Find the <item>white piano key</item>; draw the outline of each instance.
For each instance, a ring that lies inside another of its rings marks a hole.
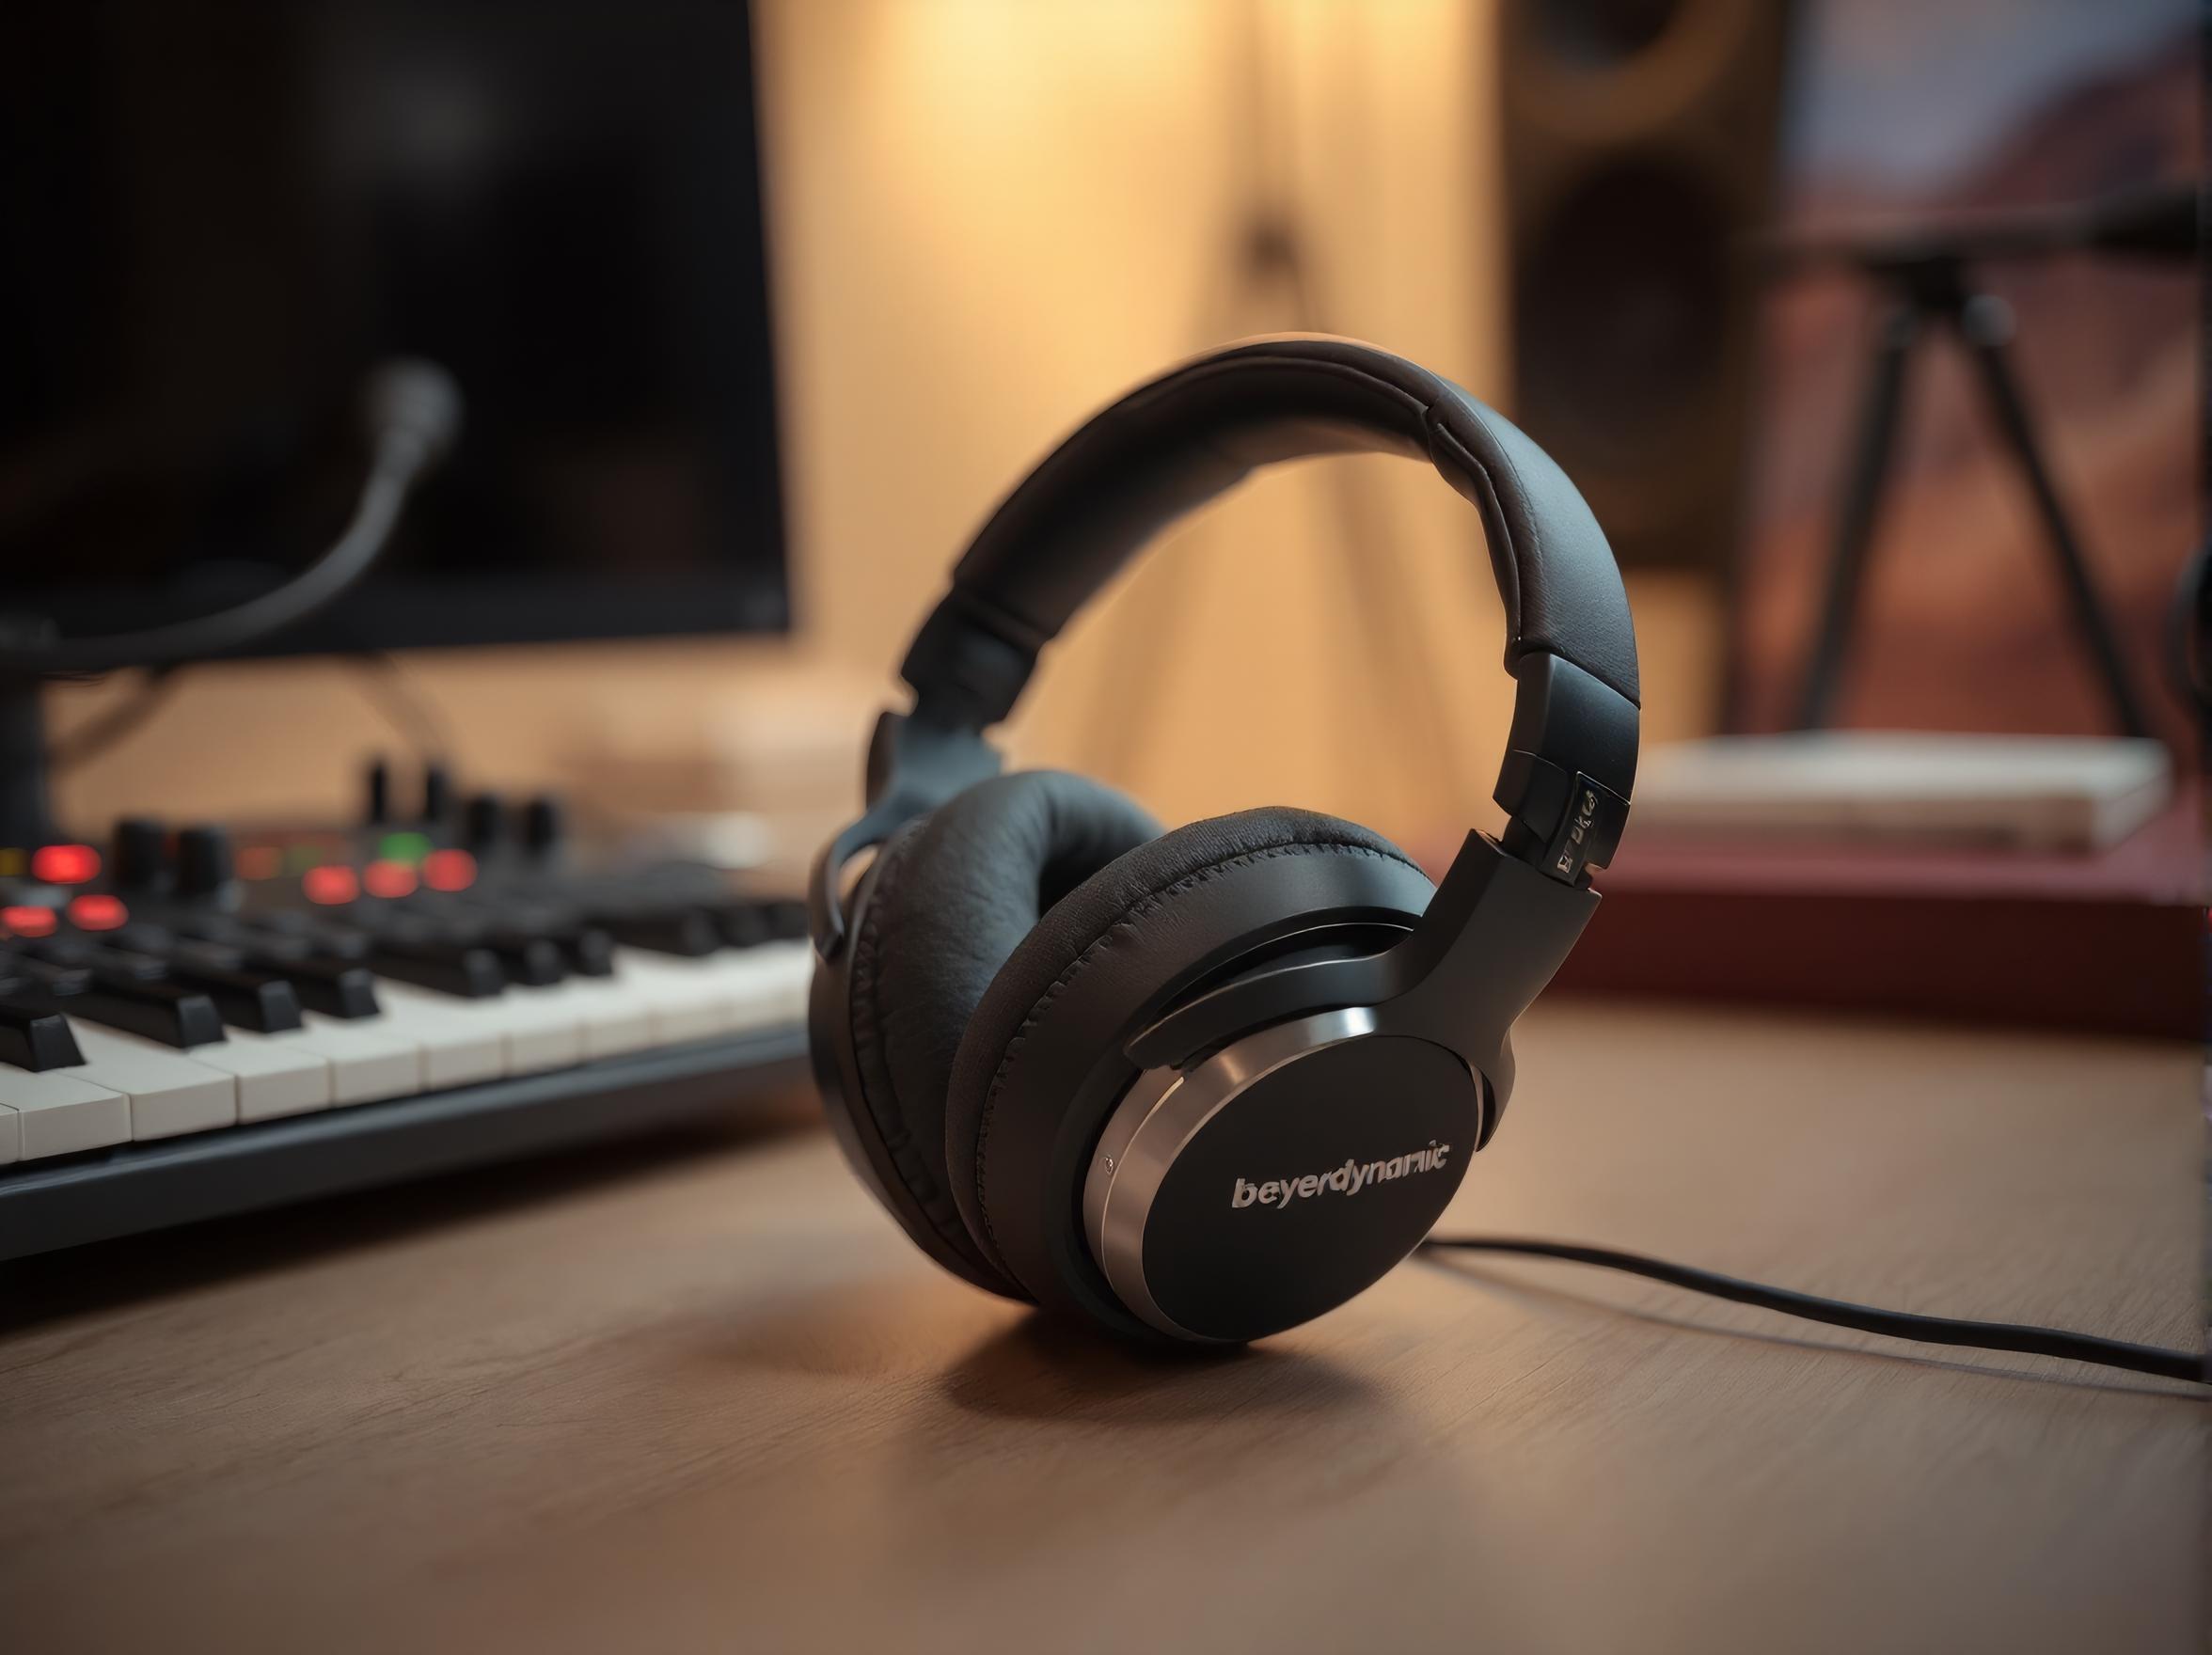
[[[122,1094],[129,1099],[132,1139],[141,1141],[212,1129],[237,1124],[239,1081],[232,1074],[194,1060],[188,1052],[74,1018],[71,1019],[85,1064],[44,1071],[51,1075],[74,1077]]]
[[[740,1008],[735,995],[706,962],[715,956],[699,959],[656,954],[637,949],[619,948],[614,952],[618,973],[648,995],[657,1043],[670,1044],[706,1039],[731,1032],[740,1026]]]
[[[455,1009],[497,1001],[473,1001],[458,997],[447,997],[379,977],[374,987],[382,1013],[375,1021],[378,1030],[416,1045],[421,1057],[424,1090],[440,1090],[501,1077],[506,1067],[505,1045],[498,1032],[480,1018],[453,1016]]]
[[[572,1009],[580,1023],[582,1057],[588,1061],[649,1048],[656,1043],[652,997],[647,990],[618,972],[607,977],[574,977],[535,991]]]
[[[0,1104],[0,1165],[10,1164],[22,1159],[22,1141],[21,1115],[11,1107]]]
[[[88,1081],[74,1072],[34,1072],[0,1064],[0,1103],[14,1113],[21,1159],[29,1160],[127,1143],[131,1140],[131,1114],[129,1097],[112,1088]]]
[[[499,1001],[510,1073],[530,1073],[570,1066],[584,1061],[584,1024],[580,1012],[552,991],[560,985],[513,985]]]
[[[723,985],[735,1001],[742,1027],[756,1028],[805,1019],[813,962],[812,945],[802,940],[783,940],[743,949],[724,950],[699,961],[712,979]]]
[[[248,1030],[232,1029],[225,1041],[188,1048],[187,1054],[195,1061],[231,1074],[238,1082],[238,1118],[242,1124],[326,1110],[335,1099],[331,1064],[321,1055]]]
[[[402,984],[394,985],[394,997],[403,1007],[418,1007],[500,1043],[500,1074],[527,1076],[584,1062],[584,1022],[576,1010],[557,1001],[545,1001],[545,990],[516,985],[478,1001]],[[377,986],[378,1004],[388,1004],[382,984]]]
[[[465,1000],[405,985],[379,985],[379,1003],[419,1007],[430,1015],[479,1032],[499,1043],[503,1074],[533,1073],[571,1065],[583,1060],[583,1038],[581,1015],[557,999],[547,1000],[545,988],[514,985],[495,997]]]
[[[531,1008],[530,1022],[502,1030],[507,1073],[515,1075],[543,1072],[572,1066],[583,1062],[583,1041],[581,1025],[573,1019],[543,1017],[540,1008]]]
[[[331,1069],[333,1102],[340,1107],[417,1095],[424,1089],[421,1046],[381,1029],[382,1017],[342,1019],[309,1011],[303,1018],[303,1028],[264,1037],[277,1046],[292,1046],[324,1059]]]

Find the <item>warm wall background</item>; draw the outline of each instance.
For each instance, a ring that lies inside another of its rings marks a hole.
[[[788,640],[542,648],[416,655],[408,664],[454,730],[455,757],[471,784],[607,786],[606,753],[703,775],[702,796],[744,788],[704,759],[744,749],[764,727],[849,732],[856,767],[865,709],[893,693],[892,664],[967,534],[1048,441],[1130,381],[1212,340],[1298,324],[1298,305],[1281,284],[1240,282],[1240,236],[1256,186],[1280,194],[1306,257],[1308,320],[1393,346],[1493,397],[1504,383],[1492,7],[1453,0],[1262,0],[1256,6],[1176,0],[759,0],[758,32],[799,631]],[[1295,799],[1412,838],[1486,805],[1509,700],[1499,668],[1503,629],[1473,515],[1419,466],[1357,460],[1274,474],[1179,534],[1171,555],[1147,561],[1051,657],[1012,737],[1025,761],[1096,768],[1175,820],[1259,802]],[[361,756],[397,744],[346,668],[310,662],[198,670],[157,721],[62,783],[62,807],[87,828],[119,810],[241,814],[350,810]],[[1717,624],[1705,592],[1664,578],[1632,587],[1646,659],[1648,731],[1686,734],[1710,723]],[[120,686],[55,691],[55,723],[64,733]],[[1344,544],[1345,502],[1368,544]]]

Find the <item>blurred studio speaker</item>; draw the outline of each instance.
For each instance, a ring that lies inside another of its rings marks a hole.
[[[1507,0],[1501,8],[1502,115],[1509,240],[1514,418],[1557,460],[1589,499],[1623,566],[1725,570],[1732,555],[1752,368],[1754,270],[1742,244],[1770,214],[1790,5],[1783,0]]]

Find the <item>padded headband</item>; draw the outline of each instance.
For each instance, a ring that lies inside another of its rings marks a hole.
[[[912,720],[937,730],[978,733],[1010,713],[1047,642],[1153,535],[1266,465],[1316,454],[1381,451],[1426,458],[1480,513],[1508,622],[1507,666],[1519,684],[1512,730],[1495,796],[1519,828],[1508,831],[1508,846],[1570,879],[1609,857],[1634,780],[1639,689],[1633,623],[1614,557],[1587,502],[1556,464],[1512,424],[1451,383],[1403,358],[1354,340],[1293,334],[1244,341],[1185,362],[1103,409],[1066,439],[1002,502],[956,567],[950,591],[922,627],[900,670],[918,696]],[[1572,855],[1561,860],[1559,841],[1572,829]]]
[[[1009,713],[1043,645],[1159,531],[1271,464],[1325,453],[1382,451],[1427,459],[1481,513],[1508,621],[1507,668],[1512,671],[1533,652],[1558,656],[1634,704],[1639,696],[1633,624],[1614,558],[1588,504],[1557,466],[1514,426],[1453,384],[1403,358],[1355,341],[1320,336],[1279,336],[1237,344],[1181,364],[1095,415],[1037,466],[992,514],[956,568],[951,591],[924,627],[901,668],[928,717],[980,729]],[[977,659],[976,630],[1003,645],[1003,661]]]

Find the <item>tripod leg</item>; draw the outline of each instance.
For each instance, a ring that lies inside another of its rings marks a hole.
[[[1990,406],[2033,497],[2059,574],[2064,585],[2077,625],[2103,680],[2114,721],[2125,735],[2142,738],[2152,733],[2141,701],[2128,671],[2112,623],[2040,449],[2027,406],[2005,348],[2011,331],[2009,315],[1999,302],[1983,297],[1971,300],[1960,316],[1960,329],[1978,369]]]
[[[1800,695],[1796,725],[1805,730],[1823,728],[1831,717],[1843,660],[1856,626],[1868,554],[1896,439],[1909,354],[1919,330],[1912,309],[1899,305],[1878,323],[1868,376],[1860,405],[1851,470],[1838,516],[1816,638]]]

